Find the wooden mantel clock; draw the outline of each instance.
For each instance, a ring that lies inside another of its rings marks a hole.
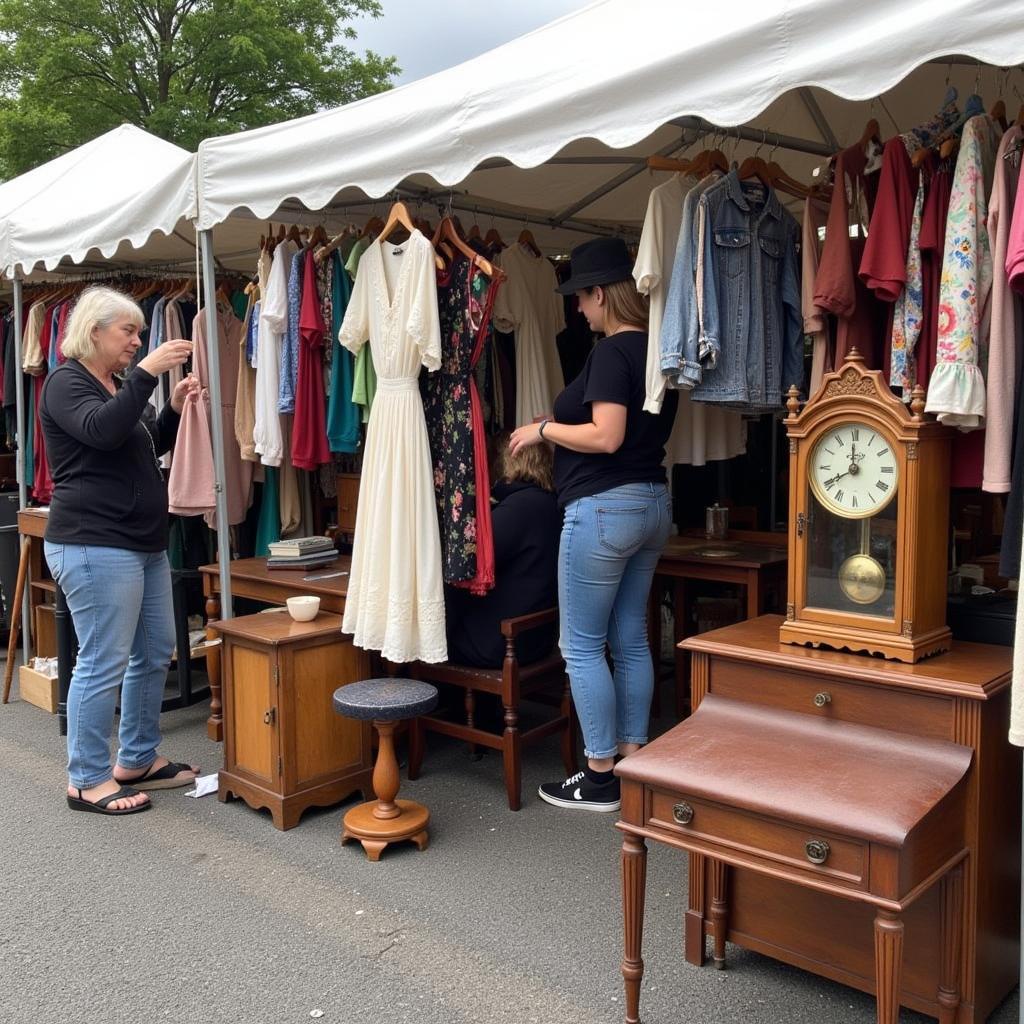
[[[780,634],[781,642],[872,653],[910,663],[951,647],[951,633],[946,624],[948,501],[950,446],[947,428],[924,419],[924,391],[915,387],[909,411],[886,387],[880,372],[866,370],[863,358],[854,349],[840,370],[826,375],[819,390],[800,411],[796,388],[789,389],[787,426],[790,455],[789,548],[789,602]]]

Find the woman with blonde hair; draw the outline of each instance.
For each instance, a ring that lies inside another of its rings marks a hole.
[[[111,289],[96,287],[82,293],[71,314],[62,347],[66,361],[50,373],[43,387],[39,412],[54,484],[43,550],[51,573],[65,594],[80,646],[68,696],[68,804],[72,809],[118,816],[148,809],[149,797],[126,783],[153,789],[184,785],[194,781],[199,768],[158,756],[159,718],[166,675],[175,644],[170,572],[166,553],[168,529],[167,489],[158,457],[173,446],[185,397],[199,389],[198,381],[190,374],[174,387],[170,400],[158,416],[149,401],[161,374],[183,364],[192,353],[192,342],[180,339],[165,341],[122,378],[141,345],[142,311],[130,297]],[[111,768],[109,741],[119,689],[121,709],[117,763]]]
[[[672,526],[672,510],[663,461],[678,402],[678,394],[669,390],[659,415],[644,412],[648,312],[632,281],[632,261],[622,239],[607,238],[584,243],[571,253],[571,276],[557,291],[577,295],[581,310],[594,332],[605,336],[594,346],[580,375],[557,396],[551,418],[517,428],[510,444],[514,454],[545,441],[555,446],[555,486],[564,515],[559,554],[560,641],[585,742],[586,768],[564,781],[543,784],[538,793],[544,801],[565,808],[605,812],[619,810],[619,781],[613,774],[615,755],[627,755],[646,742],[654,680],[646,629],[646,606],[655,568]],[[605,649],[610,648],[615,672],[609,670]]]
[[[455,587],[446,587],[446,615],[449,661],[483,667],[499,667],[503,664],[505,641],[499,629],[502,620],[555,607],[557,594],[557,559],[560,519],[554,493],[551,451],[543,447],[527,449],[515,456],[510,452],[507,433],[496,438],[491,469],[492,530],[494,541],[496,586],[482,598]],[[516,650],[521,663],[528,664],[547,656],[555,645],[555,633],[552,627],[541,627],[522,634]]]

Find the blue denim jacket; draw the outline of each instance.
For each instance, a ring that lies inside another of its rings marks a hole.
[[[703,257],[704,267],[702,296],[703,330],[699,330],[691,313],[682,354],[680,384],[693,386],[693,400],[761,409],[781,407],[786,388],[803,383],[803,343],[801,302],[796,244],[800,231],[797,221],[783,208],[774,192],[759,184],[742,185],[734,170],[704,193],[698,201],[705,220]],[[697,245],[695,216],[691,244]]]
[[[721,179],[720,173],[716,172],[703,179],[686,193],[683,201],[681,225],[674,257],[659,340],[662,372],[668,377],[667,386],[689,390],[701,379],[701,365],[696,361],[687,361],[683,352],[693,353],[694,348],[688,345],[688,339],[692,337],[696,346],[699,330],[695,285],[698,232],[697,208],[700,197]]]

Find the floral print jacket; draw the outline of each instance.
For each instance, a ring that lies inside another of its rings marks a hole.
[[[941,421],[968,431],[982,426],[985,413],[984,367],[988,324],[988,305],[993,277],[992,253],[987,227],[987,201],[992,187],[996,154],[1001,133],[998,123],[984,114],[969,119],[964,126],[954,176],[947,222],[939,298],[938,341],[936,363],[928,389],[926,411],[936,414]]]

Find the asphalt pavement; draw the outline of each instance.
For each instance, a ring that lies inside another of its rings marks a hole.
[[[430,735],[422,779],[402,784],[402,794],[432,809],[431,846],[422,854],[410,845],[388,850],[378,864],[368,862],[358,845],[339,846],[340,808],[307,812],[297,829],[279,833],[266,814],[212,796],[196,800],[177,790],[156,792],[152,811],[122,819],[70,812],[64,801],[64,743],[53,717],[15,698],[0,710],[0,764],[4,770],[0,822],[0,1021],[30,1024],[147,1024],[161,1021],[201,1024],[336,1022],[415,1022],[419,1024],[619,1024],[623,1020],[619,856],[615,815],[560,811],[537,800],[536,785],[562,775],[556,741],[526,750],[523,809],[513,814],[506,807],[499,756],[490,753],[475,762],[454,742]],[[687,876],[683,857],[652,844],[649,859],[641,1010],[645,1024],[831,1022],[874,1024],[873,998],[730,945],[728,970],[698,969],[683,961],[680,935]],[[205,736],[205,705],[163,715],[163,754],[217,770],[222,750]],[[1015,993],[990,1020],[1010,1024],[1019,1018]],[[903,1011],[902,1024],[928,1019]]]

